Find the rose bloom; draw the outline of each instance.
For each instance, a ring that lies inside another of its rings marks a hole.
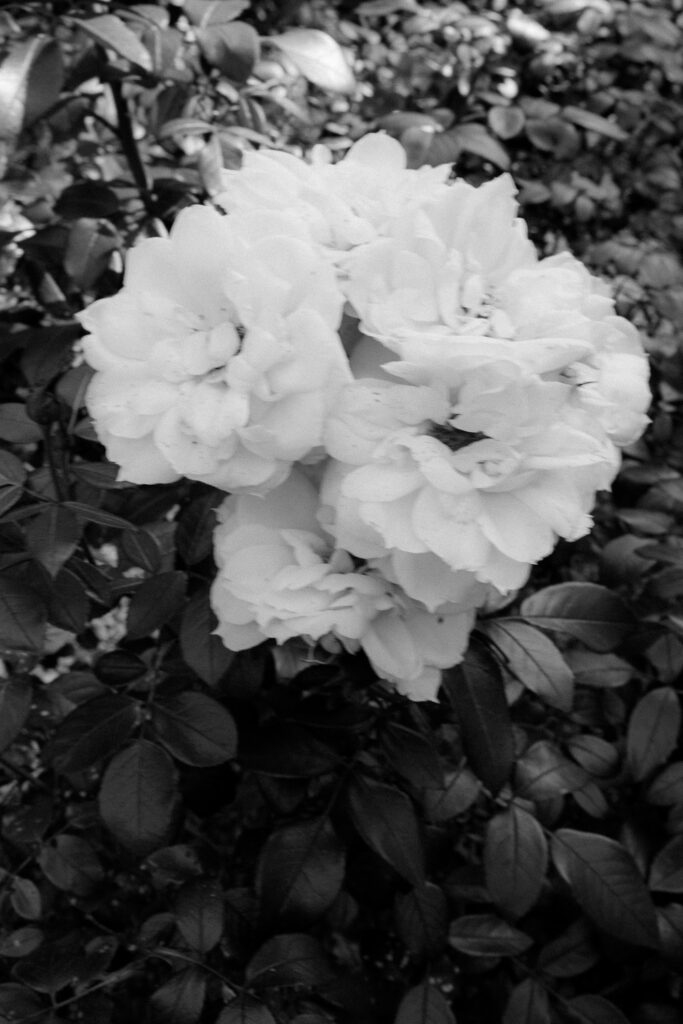
[[[448,191],[446,183],[452,168],[448,165],[408,170],[405,150],[398,141],[384,134],[372,132],[352,145],[342,160],[332,164],[331,152],[321,145],[313,147],[310,164],[283,151],[267,150],[245,153],[241,169],[224,171],[225,190],[214,199],[224,210],[288,210],[304,223],[315,240],[333,250],[345,250],[368,242],[389,230],[394,222],[408,210],[414,210],[430,198]]]
[[[377,674],[413,700],[435,700],[442,670],[462,659],[475,617],[473,605],[443,604],[433,612],[403,593],[400,587],[382,575],[378,565],[357,569],[348,553],[336,548],[317,520],[318,496],[314,486],[300,470],[294,470],[285,482],[265,496],[235,495],[227,498],[217,512],[219,521],[214,540],[218,571],[211,590],[211,603],[218,620],[217,633],[230,650],[248,649],[270,638],[282,643],[301,636],[310,642],[337,640],[351,653],[363,648]],[[461,588],[460,598],[470,598],[467,588]]]
[[[96,372],[85,399],[109,458],[120,465],[119,479],[134,483],[165,483],[185,476],[227,490],[272,488],[284,480],[294,461],[316,457],[327,408],[336,389],[351,376],[338,333],[342,299],[332,270],[293,217],[271,213],[224,216],[209,207],[196,206],[181,211],[168,238],[147,239],[128,253],[123,289],[116,295],[93,303],[80,317],[89,334],[83,341],[83,351]]]

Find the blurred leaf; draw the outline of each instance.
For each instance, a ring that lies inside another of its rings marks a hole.
[[[176,536],[176,544],[179,555],[187,565],[196,565],[211,554],[213,546],[213,536],[216,525],[215,509],[220,505],[223,495],[215,489],[189,503],[179,515]]]
[[[550,154],[558,160],[570,160],[576,158],[581,146],[581,138],[574,127],[558,116],[539,119],[531,118],[526,121],[525,130],[527,136],[531,142],[537,149]]]
[[[8,452],[0,450],[0,484],[4,485],[8,484],[20,486],[23,484],[26,478],[26,471],[21,461],[15,456]]]
[[[12,1019],[20,1021],[35,1017],[38,1024],[42,1024],[41,1013],[44,1009],[44,1005],[37,993],[21,985],[13,983],[2,983],[0,987],[0,1020],[14,1023]]]
[[[311,28],[292,28],[279,35],[269,37],[269,42],[274,43],[296,66],[299,72],[309,81],[320,88],[334,92],[350,93],[355,87],[355,79],[344,54],[338,43],[326,32]]]
[[[46,626],[46,609],[42,598],[34,589],[8,577],[0,575],[0,646],[15,650],[41,652]]]
[[[128,612],[127,627],[127,635],[129,639],[141,639],[149,636],[167,623],[184,607],[187,578],[185,572],[173,571],[160,574],[145,581],[136,591],[132,598]]]
[[[201,953],[207,953],[220,941],[223,927],[223,899],[220,887],[215,880],[209,879],[191,881],[181,887],[176,897],[174,911],[178,928],[191,948]]]
[[[345,867],[345,851],[326,817],[287,826],[272,833],[262,848],[257,868],[256,890],[266,912],[275,917],[310,920],[320,916],[327,910],[337,896],[343,880]]]
[[[676,691],[670,687],[659,687],[646,694],[637,704],[630,717],[627,734],[627,759],[633,778],[637,781],[641,781],[668,758],[676,746],[681,723],[681,709]]]
[[[523,128],[525,123],[525,116],[523,111],[518,107],[509,107],[497,106],[492,108],[488,111],[487,118],[489,126],[496,136],[505,140],[512,138],[519,134]]]
[[[627,141],[630,135],[617,124],[598,114],[584,108],[571,105],[562,107],[562,116],[574,124],[586,130],[595,132],[621,142]]]
[[[56,837],[53,842],[43,847],[38,857],[38,862],[45,875],[57,888],[81,896],[88,896],[104,877],[104,871],[101,861],[89,843],[77,836],[63,834]]]
[[[0,487],[0,516],[2,516],[11,509],[19,502],[23,495],[23,490],[20,486],[11,485]]]
[[[238,82],[245,82],[251,73],[260,54],[260,40],[257,31],[249,24],[237,20],[226,23],[212,23],[206,28],[198,28],[197,39],[203,55],[210,64],[231,80]]]
[[[395,901],[395,918],[398,934],[410,952],[419,957],[431,957],[436,955],[443,949],[447,937],[449,913],[446,896],[440,887],[430,882],[425,882],[404,894],[398,894]]]
[[[53,995],[67,985],[71,985],[89,977],[90,973],[90,965],[81,934],[73,932],[69,932],[55,940],[41,945],[39,949],[14,967],[13,973],[18,980],[25,983],[39,992]]]
[[[153,729],[160,742],[179,760],[186,764],[203,767],[221,764],[235,757],[237,750],[237,733],[233,717],[224,707],[211,697],[197,692],[185,692],[156,698],[151,708],[151,721]]]
[[[146,740],[138,740],[113,758],[104,775],[99,796],[99,809],[104,822],[119,842],[134,854],[145,855],[162,845],[167,839],[172,819],[176,789],[176,779],[173,763],[164,750]]]
[[[450,137],[462,151],[473,154],[488,162],[492,163],[504,171],[510,168],[510,159],[506,150],[488,131],[484,125],[469,122],[459,124],[443,133],[444,137]]]
[[[124,746],[138,722],[138,706],[134,701],[122,695],[107,693],[78,705],[58,727],[52,743],[52,758],[58,772],[67,773],[82,771],[106,759]]]
[[[257,1002],[248,996],[239,996],[229,1003],[216,1020],[215,1024],[276,1024],[275,1019],[268,1008],[264,1004]]]
[[[246,968],[246,979],[249,985],[259,988],[297,986],[317,987],[331,981],[334,975],[326,956],[316,939],[306,934],[291,933],[274,936],[265,942],[249,962]]]
[[[8,748],[20,732],[29,714],[32,701],[32,678],[28,676],[22,676],[16,675],[0,680],[0,753]]]
[[[676,893],[683,893],[683,836],[676,836],[667,843],[659,852],[655,858],[650,869],[649,882],[650,889],[657,892]]]
[[[200,591],[194,595],[187,605],[183,613],[180,630],[180,642],[183,659],[190,668],[205,682],[211,686],[216,686],[229,670],[234,658],[234,653],[228,650],[213,631],[218,623],[210,605],[208,591]]]
[[[456,1024],[454,1015],[445,999],[438,989],[430,985],[428,981],[424,981],[419,985],[409,990],[404,996],[399,1005],[394,1024]]]
[[[152,994],[150,1004],[155,1024],[196,1024],[202,1014],[206,993],[206,973],[199,968],[189,967],[176,974]]]
[[[41,945],[44,937],[42,930],[32,926],[25,926],[4,935],[0,939],[0,956],[15,958],[20,958],[28,955]]]
[[[351,782],[348,793],[349,805],[352,820],[362,839],[383,859],[393,866],[397,872],[414,886],[422,883],[425,873],[423,848],[416,815],[410,799],[398,789],[356,776]]]
[[[449,944],[460,952],[478,957],[515,956],[526,951],[533,943],[532,938],[494,914],[473,914],[460,917],[451,923],[449,934]]]
[[[444,688],[459,720],[464,748],[471,767],[486,786],[494,792],[499,790],[508,777],[514,758],[514,744],[511,723],[500,666],[485,645],[473,638],[462,663],[444,674]]]
[[[617,646],[629,635],[635,624],[634,616],[619,596],[606,588],[592,583],[570,582],[549,586],[525,599],[521,607],[521,614],[530,624],[542,629],[564,633],[580,640],[594,651],[607,652]]]
[[[64,219],[74,220],[81,218],[105,218],[117,215],[119,211],[119,201],[115,191],[103,182],[99,181],[81,181],[67,187],[58,198],[54,208],[56,214]]]
[[[672,762],[653,780],[648,789],[647,794],[648,801],[657,806],[668,806],[683,802],[683,762]]]
[[[13,879],[10,894],[10,902],[15,913],[26,920],[39,920],[43,912],[41,893],[35,883],[29,879],[15,875]]]
[[[86,20],[75,18],[74,22],[91,38],[101,45],[114,51],[120,56],[147,72],[152,72],[152,61],[149,52],[134,32],[118,17],[112,14],[103,14]]]
[[[0,439],[9,442],[19,444],[29,444],[42,441],[43,433],[39,425],[29,418],[24,403],[9,402],[0,404]]]
[[[75,551],[81,536],[82,528],[73,512],[61,505],[50,504],[45,510],[37,515],[25,528],[25,532],[27,547],[32,556],[45,567],[51,576],[55,576]]]
[[[621,844],[605,836],[561,828],[553,837],[551,850],[554,864],[559,874],[570,887],[575,898],[586,914],[603,930],[625,942],[656,948],[659,942],[654,908],[645,885],[630,854]]]
[[[184,0],[183,11],[191,22],[202,27],[217,24],[224,24],[232,21],[250,7],[250,0]]]
[[[501,1024],[551,1024],[552,1020],[547,990],[536,980],[528,978],[518,984],[511,993],[505,1008]]]
[[[587,971],[599,961],[599,954],[584,919],[580,918],[566,929],[563,933],[543,947],[537,961],[538,969],[552,977],[561,978],[574,977]]]
[[[548,847],[544,832],[538,821],[528,812],[513,805],[506,810],[492,817],[487,824],[484,849],[484,865],[487,888],[494,903],[505,913],[514,918],[520,917],[527,913],[537,901],[544,883],[548,862]]]
[[[57,100],[63,84],[64,72],[60,47],[56,41],[44,35],[33,35],[35,37],[20,41],[16,40],[10,42],[10,51],[0,65],[0,138],[11,151],[22,128],[38,118]]]
[[[630,1024],[628,1019],[615,1005],[605,998],[596,994],[588,994],[574,997],[567,1004],[571,1022],[578,1024]]]
[[[100,221],[89,217],[80,217],[72,223],[64,258],[64,269],[78,289],[85,291],[91,290],[96,282],[109,266],[112,254],[121,244],[114,230]]]
[[[521,683],[552,706],[568,712],[572,707],[574,688],[573,674],[556,645],[539,630],[519,620],[501,618],[485,624],[488,636],[505,657],[508,669]]]

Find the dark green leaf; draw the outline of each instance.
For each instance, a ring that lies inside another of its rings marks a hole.
[[[215,24],[224,24],[232,21],[250,7],[250,0],[184,0],[183,11],[193,24],[203,27]]]
[[[238,997],[228,1004],[216,1020],[215,1024],[276,1024],[275,1019],[268,1008],[263,1004],[258,1002],[248,997]]]
[[[114,754],[124,746],[138,722],[138,705],[127,697],[111,693],[105,693],[78,705],[59,726],[53,740],[52,749],[53,761],[57,770],[63,773],[79,772],[91,767]]]
[[[133,531],[138,528],[126,520],[103,510],[80,502],[72,501],[67,501],[62,503],[63,507],[68,509],[74,513],[79,518],[107,528],[129,530]]]
[[[211,24],[207,29],[197,29],[197,38],[204,57],[214,67],[218,68],[225,76],[234,81],[245,82],[251,73],[260,54],[260,40],[257,32],[252,26],[240,21],[233,21],[226,24]]]
[[[425,882],[406,893],[397,895],[395,903],[395,917],[398,934],[411,953],[421,957],[432,957],[441,952],[446,941],[448,928],[448,904],[443,890],[438,886],[429,882]]]
[[[460,917],[452,922],[449,932],[449,944],[460,952],[473,956],[491,957],[502,956],[515,956],[527,950],[533,944],[533,940],[526,934],[494,914],[474,914]]]
[[[664,769],[651,783],[647,792],[647,798],[649,802],[657,806],[668,806],[683,802],[683,762],[673,762]]]
[[[43,644],[47,613],[42,597],[32,588],[25,585],[6,576],[0,576],[0,646],[8,649],[41,652]]]
[[[426,737],[415,731],[395,723],[390,723],[382,733],[382,748],[393,769],[417,788],[427,787],[440,788],[444,786],[444,776],[443,769],[433,745]]]
[[[488,788],[495,792],[499,790],[508,777],[514,758],[514,743],[511,723],[500,666],[483,644],[473,639],[462,663],[455,668],[444,673],[444,685],[449,699],[458,717],[462,733],[463,745],[471,767]]]
[[[25,404],[12,402],[0,404],[0,439],[13,443],[26,444],[40,442],[43,438],[43,433],[40,427],[27,414]]]
[[[456,1024],[454,1015],[444,997],[436,988],[430,985],[427,980],[407,992],[399,1005],[394,1024]]]
[[[0,516],[2,516],[16,505],[23,495],[23,489],[17,485],[0,486]]]
[[[73,984],[88,978],[90,974],[90,966],[82,935],[70,932],[53,941],[42,944],[40,948],[17,965],[13,972],[19,981],[23,982],[39,992],[53,995],[68,984]]]
[[[107,490],[122,490],[132,485],[118,480],[119,467],[112,463],[104,462],[100,463],[80,462],[75,462],[71,468],[76,477],[91,486]]]
[[[141,739],[113,758],[105,773],[99,795],[99,809],[104,822],[119,842],[133,853],[144,855],[161,846],[167,839],[172,821],[176,788],[176,778],[172,761],[160,747]]]
[[[205,767],[220,764],[236,756],[237,746],[237,735],[234,721],[227,709],[209,696],[193,691],[158,698],[152,706],[151,719],[153,728],[159,740],[176,758],[184,763],[200,767]]]
[[[129,651],[121,650],[107,651],[98,659],[94,666],[94,672],[98,679],[111,686],[124,685],[144,675],[149,668],[142,659]]]
[[[32,680],[30,676],[12,676],[5,679],[0,679],[0,753],[8,748],[20,732],[29,715],[32,699]]]
[[[32,1017],[36,1017],[37,1024],[42,1024],[39,1014],[44,1010],[44,1005],[37,993],[21,985],[13,983],[0,984],[0,1020],[9,1022],[27,1020]]]
[[[634,669],[628,662],[613,654],[607,653],[596,653],[588,650],[574,649],[566,652],[566,659],[573,671],[576,684],[587,686],[599,689],[613,689],[624,685],[634,676]]]
[[[26,544],[32,556],[46,568],[53,578],[75,551],[81,536],[82,528],[72,511],[60,505],[52,504],[34,518],[25,528]]]
[[[551,848],[553,861],[558,872],[570,887],[575,898],[586,914],[607,933],[632,944],[657,948],[659,942],[654,908],[645,885],[630,854],[621,844],[605,836],[562,828],[554,835]]]
[[[240,760],[244,767],[262,775],[287,779],[310,778],[331,772],[338,766],[339,760],[334,751],[302,728],[287,724],[262,727],[256,736],[250,737],[240,749]]]
[[[599,777],[608,777],[614,774],[618,766],[619,760],[619,752],[615,746],[599,737],[588,734],[580,734],[570,738],[567,742],[567,749],[575,761],[587,772],[592,776]]]
[[[501,618],[487,623],[486,628],[487,634],[505,658],[509,671],[525,686],[552,706],[568,712],[572,707],[574,687],[573,674],[556,645],[539,630],[519,620]]]
[[[621,142],[628,140],[629,134],[617,124],[598,114],[583,107],[568,105],[563,107],[562,116],[582,128],[586,130],[595,132]]]
[[[146,580],[136,591],[130,603],[127,624],[127,634],[130,639],[140,639],[145,638],[164,625],[178,613],[184,605],[187,580],[185,573],[177,571],[164,573]]]
[[[196,565],[211,554],[213,545],[213,535],[216,524],[215,510],[221,502],[223,496],[220,492],[214,490],[197,498],[184,508],[179,517],[176,535],[177,552],[187,565]]]
[[[579,1024],[630,1024],[628,1019],[613,1003],[598,994],[586,994],[571,999],[567,1005],[570,1015],[570,1020]]]
[[[326,817],[312,821],[290,825],[275,831],[264,844],[258,864],[256,888],[264,909],[270,915],[296,921],[314,919],[324,913],[336,898],[344,878],[345,860],[344,850]]]
[[[514,805],[490,819],[486,828],[484,851],[484,864],[487,887],[493,901],[502,911],[514,918],[520,917],[527,913],[536,902],[544,884],[548,861],[548,847],[544,832],[538,821],[527,811]]]
[[[328,983],[334,976],[329,963],[319,943],[312,937],[306,934],[293,933],[277,935],[265,942],[249,962],[246,969],[246,979],[249,984],[259,988],[292,986],[301,984],[310,987],[316,987]]]
[[[205,954],[216,945],[221,937],[223,925],[223,899],[220,887],[212,878],[187,882],[178,892],[174,908],[177,925],[184,938],[193,949]]]
[[[82,333],[82,329],[77,322],[60,326],[54,326],[37,330],[27,346],[21,360],[21,369],[29,385],[35,389],[44,388],[69,367],[73,359],[73,346]]]
[[[186,663],[203,681],[212,686],[217,685],[229,669],[234,659],[234,653],[228,650],[213,632],[218,623],[210,605],[208,592],[202,591],[194,595],[185,608],[182,617],[180,631],[180,641],[183,658]]]
[[[619,596],[608,589],[593,583],[570,582],[550,586],[530,596],[522,603],[521,614],[530,624],[539,628],[571,635],[593,650],[600,652],[610,651],[619,645],[633,629],[635,622],[633,615]]]
[[[47,878],[59,889],[81,896],[87,896],[104,877],[104,870],[100,860],[90,845],[80,837],[64,834],[56,837],[55,841],[43,847],[38,858],[38,862]]]
[[[0,956],[15,958],[21,958],[30,954],[41,945],[44,937],[42,930],[32,926],[24,926],[5,935],[0,938]]]
[[[131,563],[144,569],[147,573],[154,574],[159,571],[161,563],[161,550],[158,542],[147,530],[139,530],[131,531],[127,530],[122,536],[121,547],[124,553]]]
[[[600,954],[592,941],[586,922],[581,918],[555,939],[546,945],[540,952],[537,963],[539,969],[552,977],[563,978],[574,977],[587,971],[597,963]]]
[[[176,974],[167,982],[153,993],[150,1003],[155,1024],[196,1024],[202,1013],[206,992],[206,973],[199,968],[189,967]]]
[[[671,687],[660,687],[647,694],[639,701],[630,717],[627,734],[627,760],[633,777],[638,781],[642,780],[661,764],[666,761],[676,746],[681,722],[681,712],[679,700],[675,690]]]
[[[348,791],[349,805],[352,820],[361,837],[377,854],[394,867],[397,872],[414,886],[421,884],[425,873],[423,848],[416,815],[410,799],[398,789],[357,776],[352,781]]]
[[[119,200],[113,189],[101,181],[81,181],[66,188],[59,197],[55,205],[55,213],[66,219],[89,218],[106,218],[116,215],[119,211]]]
[[[482,790],[482,783],[467,767],[463,767],[456,771],[446,773],[444,786],[438,789],[426,788],[422,794],[422,804],[426,815],[430,821],[435,822],[447,821],[454,817],[467,811],[477,800]]]
[[[197,852],[194,848],[185,844],[178,844],[157,850],[146,860],[146,864],[149,868],[156,888],[174,884],[178,885],[203,875],[203,868]]]
[[[502,1024],[551,1024],[552,1020],[548,995],[546,990],[538,981],[528,978],[518,984],[513,990],[509,998],[503,1015]]]
[[[650,870],[649,883],[650,889],[654,891],[672,893],[683,893],[683,836],[676,836],[667,843],[659,852],[655,858]]]
[[[486,161],[494,164],[502,170],[507,170],[510,166],[510,159],[506,150],[487,130],[483,125],[474,123],[460,123],[443,134],[450,136],[461,151],[471,153]]]
[[[75,18],[74,22],[89,36],[101,45],[114,51],[120,56],[146,71],[152,71],[152,61],[149,52],[134,32],[130,30],[121,19],[111,14],[103,14],[86,20]]]
[[[87,624],[89,609],[89,602],[85,585],[74,573],[67,569],[62,569],[54,578],[49,596],[48,613],[48,621],[56,626],[78,634],[84,630]]]
[[[0,450],[0,484],[21,486],[24,482],[26,478],[26,471],[21,461],[15,456],[8,452]]]
[[[21,917],[28,920],[39,920],[43,912],[41,893],[37,886],[29,879],[15,875],[13,879],[10,894],[10,900],[13,910]]]
[[[515,776],[516,792],[527,799],[538,800],[552,799],[557,796],[582,789],[590,780],[585,770],[564,756],[554,744],[545,740],[539,740],[526,750],[517,762]]]

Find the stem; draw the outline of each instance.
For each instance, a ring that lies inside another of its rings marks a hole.
[[[68,494],[63,480],[57,468],[52,442],[51,430],[50,426],[44,427],[44,438],[46,454],[50,473],[57,495],[58,501],[60,502],[68,500]]]
[[[134,137],[129,108],[119,81],[111,81],[110,85],[117,113],[118,123],[118,135],[124,153],[147,213],[151,217],[156,216],[156,211],[154,197],[150,190],[146,171],[142,162],[137,144]]]

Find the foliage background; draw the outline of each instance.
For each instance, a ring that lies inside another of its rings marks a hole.
[[[4,670],[0,683],[0,1021],[192,1024],[675,1024],[679,1021],[683,940],[683,760],[680,748],[680,681],[683,668],[683,384],[682,167],[683,4],[678,0],[541,0],[456,3],[197,0],[141,4],[25,1],[0,8],[0,278],[0,633]],[[233,657],[210,634],[211,537],[217,493],[197,483],[143,488],[117,484],[82,406],[89,370],[73,357],[78,309],[120,287],[123,254],[138,238],[166,232],[178,210],[217,191],[220,166],[238,167],[243,150],[268,143],[300,152],[321,140],[338,152],[376,127],[401,138],[412,165],[455,161],[457,173],[476,183],[510,169],[535,243],[545,255],[569,246],[596,272],[613,280],[618,310],[640,326],[653,359],[653,422],[645,439],[628,451],[613,494],[601,496],[591,537],[556,549],[515,602],[481,623],[464,665],[447,675],[440,704],[414,705],[379,686],[361,658],[325,659],[306,649],[284,655],[265,646]]]

